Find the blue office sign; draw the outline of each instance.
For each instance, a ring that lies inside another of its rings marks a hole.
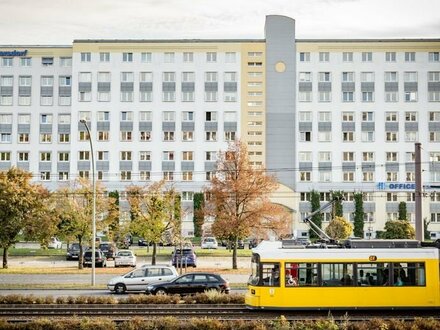
[[[28,51],[26,50],[21,51],[15,50],[11,51],[0,51],[0,56],[3,57],[9,57],[22,56],[26,56]]]
[[[416,186],[415,187],[415,183],[407,183],[409,182],[404,183],[386,182],[380,182],[378,183],[377,184],[377,189],[380,190],[387,190],[400,191],[404,191],[415,190]]]

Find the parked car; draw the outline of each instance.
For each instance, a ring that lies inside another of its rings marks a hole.
[[[187,248],[179,249],[181,248],[177,248],[173,251],[171,261],[172,266],[177,267],[186,267],[188,266],[197,267],[197,258],[195,252],[192,248]]]
[[[112,259],[114,260],[118,250],[115,243],[111,242],[103,242],[99,244],[99,248],[105,255],[107,259]]]
[[[115,257],[114,262],[115,260],[115,267],[124,266],[128,266],[135,267],[136,265],[136,255],[130,250],[119,250]]]
[[[206,237],[202,240],[201,244],[201,248],[204,249],[216,249],[218,248],[218,244],[217,240],[213,237]]]
[[[147,246],[150,244],[143,238],[139,238],[138,241],[138,246]]]
[[[99,249],[95,250],[95,266],[98,267],[106,267],[106,257],[104,253],[100,250]],[[92,250],[90,249],[85,252],[83,258],[83,266],[85,267],[92,266]]]
[[[66,256],[66,260],[70,260],[77,259],[79,258],[80,250],[80,244],[78,243],[71,243],[67,249]],[[86,249],[83,245],[83,251],[87,250]]]
[[[214,290],[228,294],[230,291],[229,283],[218,274],[210,273],[189,273],[180,276],[173,280],[159,283],[152,283],[147,286],[146,291],[147,294],[179,294],[183,295],[188,294],[193,294],[210,290]]]
[[[110,291],[117,293],[124,293],[127,291],[145,291],[148,284],[155,282],[162,282],[171,280],[177,277],[178,273],[174,267],[166,265],[146,265],[142,267],[131,271],[121,276],[114,277],[108,282],[107,286]]]
[[[49,242],[48,244],[48,248],[51,249],[61,249],[62,247],[62,243],[58,238],[54,237],[52,237]]]
[[[244,247],[245,245],[243,240],[238,240],[237,249],[244,249]],[[229,242],[228,244],[228,248],[233,249],[235,245],[235,242]]]

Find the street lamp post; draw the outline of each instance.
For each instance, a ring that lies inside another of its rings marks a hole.
[[[85,119],[80,119],[80,123],[84,124],[88,134],[89,138],[91,152],[92,170],[92,205],[93,203],[92,212],[92,256],[91,260],[92,264],[92,272],[91,285],[95,287],[95,268],[96,264],[95,262],[96,240],[96,191],[95,170],[94,153],[93,148],[92,139],[89,127]]]

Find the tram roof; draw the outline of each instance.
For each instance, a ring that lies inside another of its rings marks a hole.
[[[304,246],[300,246],[287,248],[283,248],[281,241],[263,241],[251,251],[260,255],[260,260],[322,260],[350,260],[373,261],[370,257],[374,256],[378,259],[374,262],[379,262],[385,260],[403,260],[407,259],[410,260],[439,259],[439,250],[436,248],[357,248],[307,248]]]

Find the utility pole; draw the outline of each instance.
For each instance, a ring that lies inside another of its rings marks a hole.
[[[422,242],[424,237],[424,228],[422,220],[422,192],[421,161],[421,143],[417,142],[415,145],[415,223],[416,239]]]

